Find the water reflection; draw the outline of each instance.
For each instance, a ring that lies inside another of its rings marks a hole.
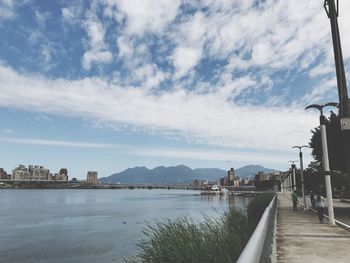
[[[199,220],[203,220],[203,214],[215,218],[220,216],[231,207],[244,209],[250,200],[243,197],[221,196],[202,196],[199,191],[175,190],[77,190],[0,190],[0,262],[84,262],[121,262],[122,257],[137,253],[136,245],[142,236],[142,232],[147,226],[147,222],[154,224],[156,220],[186,216]]]

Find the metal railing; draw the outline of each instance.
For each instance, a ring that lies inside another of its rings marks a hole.
[[[265,210],[256,228],[245,247],[237,261],[237,263],[248,263],[271,262],[271,256],[273,248],[274,234],[275,223],[275,219],[277,204],[277,195],[275,195],[269,205]]]

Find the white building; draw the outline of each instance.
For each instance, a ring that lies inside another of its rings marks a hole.
[[[88,183],[95,184],[97,183],[98,175],[97,171],[88,171],[87,174],[87,178],[86,182]]]

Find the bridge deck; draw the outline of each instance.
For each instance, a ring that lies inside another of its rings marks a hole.
[[[326,218],[324,224],[320,224],[317,215],[310,211],[304,212],[300,206],[297,212],[292,212],[292,203],[290,197],[290,193],[280,193],[278,196],[277,223],[276,244],[277,262],[328,262],[350,262],[350,232],[338,227],[330,227]]]

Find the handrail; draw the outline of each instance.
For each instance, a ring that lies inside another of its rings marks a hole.
[[[256,263],[260,262],[260,260],[265,241],[267,236],[267,232],[272,209],[277,199],[277,195],[275,195],[269,205],[265,210],[257,226],[249,240],[238,259],[236,263]]]

